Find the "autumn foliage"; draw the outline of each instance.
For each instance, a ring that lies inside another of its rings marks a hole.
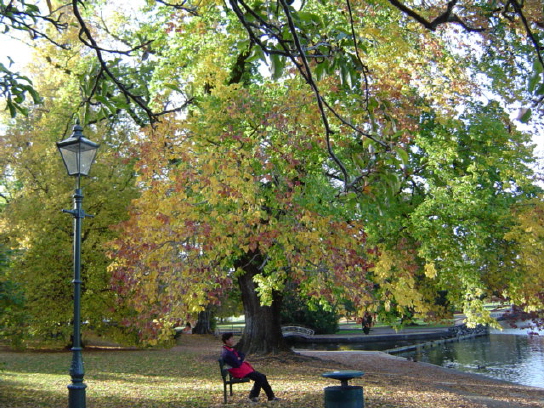
[[[476,3],[468,1],[433,2],[385,0],[278,2],[205,0],[198,2],[123,2],[73,1],[68,9],[47,1],[48,12],[27,3],[0,8],[0,29],[31,32],[34,43],[32,80],[0,64],[0,83],[8,110],[0,146],[2,243],[12,256],[3,278],[7,288],[20,285],[28,314],[26,333],[51,338],[66,336],[70,326],[70,223],[58,211],[70,204],[70,186],[59,175],[62,171],[54,146],[79,115],[89,135],[103,146],[91,177],[83,182],[86,210],[97,218],[85,222],[83,242],[83,319],[100,330],[126,332],[133,341],[154,344],[172,339],[172,327],[212,304],[218,305],[236,284],[242,292],[249,350],[274,351],[281,346],[279,312],[284,287],[295,287],[302,298],[360,316],[365,310],[376,312],[383,321],[403,322],[415,317],[438,320],[460,309],[471,323],[494,323],[483,305],[489,301],[516,303],[542,317],[541,274],[539,219],[541,189],[533,175],[534,153],[529,139],[541,123],[544,89],[542,42],[543,12],[540,2],[510,0]],[[526,132],[517,131],[515,117],[536,127]]]

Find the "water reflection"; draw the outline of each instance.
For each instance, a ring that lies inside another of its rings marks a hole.
[[[449,343],[434,347],[397,355],[462,371],[481,374],[494,378],[537,387],[544,387],[544,336],[532,336],[501,333],[491,333],[490,335],[469,340]]]

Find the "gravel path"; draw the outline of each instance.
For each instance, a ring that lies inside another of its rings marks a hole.
[[[544,388],[529,387],[498,380],[475,374],[466,373],[421,362],[415,362],[381,352],[367,351],[321,351],[297,350],[298,354],[337,362],[348,368],[360,370],[366,373],[360,381],[362,385],[383,384],[384,380],[392,384],[398,394],[409,393],[413,390],[425,390],[427,394],[434,395],[438,398],[452,398],[451,406],[458,408],[478,407],[497,408],[520,408],[533,407],[544,408]]]

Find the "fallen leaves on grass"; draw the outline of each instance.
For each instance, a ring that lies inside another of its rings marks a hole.
[[[273,406],[285,408],[316,408],[324,406],[324,387],[337,385],[336,381],[321,377],[324,372],[339,369],[360,369],[366,373],[362,378],[353,380],[352,385],[363,386],[365,408],[503,408],[505,401],[514,401],[516,407],[541,407],[544,400],[544,390],[519,394],[519,388],[513,385],[509,388],[492,382],[467,381],[465,377],[453,378],[449,371],[439,371],[418,363],[335,354],[336,361],[286,353],[281,355],[264,357],[249,356],[256,369],[266,374],[276,393],[283,400]],[[194,408],[223,407],[223,391],[217,360],[220,350],[220,342],[212,336],[184,336],[181,344],[171,350],[111,350],[105,351],[85,350],[83,356],[87,389],[87,407],[92,408]],[[68,395],[67,386],[70,382],[69,369],[72,353],[24,352],[0,351],[0,408],[56,408],[66,406]],[[246,383],[233,386],[234,396],[229,396],[227,406],[239,408],[269,406],[263,394],[260,404],[250,403],[247,397],[252,384]],[[473,396],[483,396],[484,401]],[[488,404],[496,400],[497,405]]]

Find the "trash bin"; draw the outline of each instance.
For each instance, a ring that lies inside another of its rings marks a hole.
[[[325,408],[364,408],[363,390],[361,386],[352,386],[348,385],[348,381],[354,378],[361,377],[364,373],[360,371],[335,371],[322,374],[324,377],[336,379],[341,382],[341,386],[333,386],[325,387],[324,392],[324,396]]]
[[[361,386],[331,386],[324,389],[325,408],[364,408],[363,390]]]

